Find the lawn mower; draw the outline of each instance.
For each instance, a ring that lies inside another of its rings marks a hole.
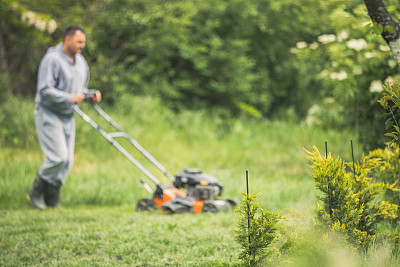
[[[200,169],[192,168],[187,168],[173,176],[148,152],[134,139],[125,132],[122,129],[113,119],[96,104],[91,103],[96,112],[102,116],[117,132],[107,132],[98,124],[89,117],[78,105],[74,105],[74,111],[78,114],[126,157],[132,163],[151,181],[156,185],[155,191],[142,178],[140,181],[144,188],[152,194],[152,198],[145,198],[138,201],[136,208],[137,211],[147,211],[159,209],[169,213],[175,213],[192,212],[196,213],[225,211],[230,209],[238,204],[237,200],[233,199],[221,200],[216,198],[222,195],[223,187],[214,176],[203,173]],[[164,185],[125,149],[115,138],[124,138],[138,150],[143,155],[171,181],[172,185]],[[85,100],[90,102],[90,90]]]

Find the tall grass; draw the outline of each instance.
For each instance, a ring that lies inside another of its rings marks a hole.
[[[236,119],[228,118],[224,120],[206,111],[174,113],[162,105],[158,100],[147,98],[124,97],[120,104],[112,108],[106,106],[102,108],[173,174],[182,170],[186,167],[196,167],[215,176],[225,185],[225,197],[241,197],[240,193],[244,191],[244,171],[249,170],[251,187],[264,193],[263,201],[266,206],[280,211],[289,208],[310,212],[315,201],[313,183],[307,172],[307,160],[303,149],[318,145],[323,149],[325,140],[329,141],[329,151],[345,157],[350,155],[349,145],[345,142],[354,137],[349,134],[336,133],[282,121],[272,121],[249,118]],[[64,205],[111,205],[132,204],[148,194],[138,181],[145,176],[118,151],[90,126],[77,116],[77,131],[74,167],[63,189],[62,200]],[[4,120],[1,128],[13,128],[13,139],[20,140],[14,144],[9,144],[10,136],[1,135],[2,147],[0,156],[1,192],[1,205],[5,207],[26,204],[20,197],[29,188],[36,171],[40,166],[43,156],[37,143],[36,133],[33,127],[33,102],[14,98],[4,109],[15,118],[11,121]],[[164,183],[170,183],[146,159],[124,140],[120,140],[124,147]],[[86,104],[80,106],[107,131],[114,130]],[[16,118],[22,118],[20,123]]]
[[[62,209],[40,212],[30,209],[25,196],[43,159],[33,125],[33,104],[31,100],[13,99],[1,107],[0,145],[0,265],[111,265],[144,266],[212,266],[240,265],[237,259],[239,250],[233,239],[236,216],[233,212],[214,214],[168,216],[159,212],[137,214],[134,210],[137,200],[151,196],[138,181],[145,176],[92,128],[77,116],[77,134],[75,160],[74,166],[61,193]],[[244,117],[237,119],[217,116],[218,111],[187,111],[174,113],[157,100],[143,97],[125,97],[114,107],[102,105],[103,109],[173,174],[187,167],[196,167],[218,178],[224,186],[224,198],[242,198],[241,192],[245,192],[245,171],[249,170],[251,191],[262,192],[259,200],[263,209],[279,212],[286,217],[287,230],[291,245],[287,250],[286,256],[276,259],[276,266],[373,266],[374,262],[381,261],[392,265],[397,261],[389,246],[376,245],[369,256],[361,255],[349,249],[339,240],[323,241],[310,230],[316,203],[314,183],[308,172],[308,162],[304,148],[310,149],[316,144],[323,152],[326,139],[330,153],[351,160],[350,139],[355,141],[355,157],[361,157],[362,151],[354,136],[348,132],[326,131],[290,121],[273,121]],[[121,139],[122,144],[141,162],[165,184],[171,183],[150,165],[142,155]],[[80,106],[108,131],[113,130],[87,105]],[[4,131],[13,126],[13,137]],[[4,114],[13,114],[14,120],[5,119]],[[349,260],[347,265],[339,265],[342,258]]]

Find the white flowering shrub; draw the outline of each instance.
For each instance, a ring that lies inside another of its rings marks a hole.
[[[306,120],[307,124],[319,125],[328,128],[350,127],[358,132],[361,142],[365,144],[367,148],[372,147],[385,142],[380,121],[381,111],[376,100],[383,89],[382,85],[388,81],[400,80],[399,67],[393,57],[392,52],[381,36],[376,35],[364,3],[351,0],[336,6],[331,3],[331,14],[323,18],[330,24],[325,32],[317,34],[312,38],[307,40],[298,40],[296,44],[291,51],[300,62],[309,62],[309,68],[320,69],[320,73],[313,78],[320,87],[314,105],[310,106]],[[399,10],[400,5],[399,1],[388,1],[387,6],[388,10]]]

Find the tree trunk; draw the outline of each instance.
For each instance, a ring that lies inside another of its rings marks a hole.
[[[378,24],[382,26],[383,30],[381,34],[383,38],[389,46],[393,54],[396,61],[400,64],[400,28],[399,23],[393,20],[382,1],[383,0],[363,0],[368,10],[368,14],[373,22]]]

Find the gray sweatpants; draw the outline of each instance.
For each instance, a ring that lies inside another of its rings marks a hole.
[[[59,186],[63,185],[68,174],[72,167],[74,156],[75,130],[75,121],[74,117],[66,118],[61,117],[37,105],[35,108],[35,124],[38,135],[40,146],[46,157],[41,167],[38,171],[38,174],[42,179],[55,186]]]

